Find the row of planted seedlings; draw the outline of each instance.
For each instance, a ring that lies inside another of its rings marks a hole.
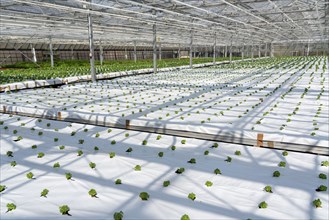
[[[90,134],[90,130],[86,129],[73,130],[70,134],[65,134],[76,142],[75,152],[72,149],[65,152],[71,154],[75,153],[76,157],[86,157],[90,154],[100,151],[106,157],[106,149],[113,150],[107,153],[108,160],[115,160],[117,153],[122,154],[123,141],[117,141],[112,137],[107,143],[112,147],[98,146],[86,146],[86,140],[80,137],[87,137],[94,140],[101,139],[108,134],[112,132],[112,128],[103,131]],[[27,125],[22,122],[19,128],[11,125],[12,121],[6,120],[0,122],[1,130],[7,133],[11,133],[13,137],[13,142],[19,142],[27,138],[39,139],[46,135],[48,138],[55,135],[49,135],[51,131],[59,132],[59,129],[53,126],[49,120],[38,119],[36,123],[42,125],[39,127],[47,127],[47,129],[40,130],[33,127],[30,129],[30,133],[27,134],[25,126]],[[139,144],[132,146],[126,146],[124,150],[127,154],[125,156],[134,157],[134,152],[148,147],[149,143],[158,141],[164,138],[160,135],[154,135],[155,140],[143,139]],[[176,175],[183,175],[189,169],[193,169],[198,163],[198,157],[201,158],[201,154],[193,152],[197,157],[192,157],[186,161],[179,162],[182,165],[173,171]],[[166,157],[169,151],[174,152],[179,149],[189,145],[189,139],[181,139],[179,147],[174,145],[170,146],[164,146],[153,156],[159,159]],[[272,178],[290,178],[287,176],[281,177],[282,172],[284,173],[288,166],[286,158],[277,162],[277,166],[271,174]],[[217,143],[210,143],[206,150],[203,148],[197,151],[204,150],[202,154],[205,157],[211,157],[211,155],[220,153],[222,147]],[[240,150],[236,150],[233,155],[226,156],[225,161],[227,165],[224,163],[218,163],[222,166],[230,166],[231,163],[239,163],[239,158],[246,156],[242,154]],[[20,162],[15,154],[20,152],[7,151],[5,155],[1,155],[1,157],[7,157],[11,159],[10,165],[13,167],[20,166]],[[30,148],[31,154],[35,154],[36,160],[47,157],[47,156],[37,144],[33,144]],[[326,182],[327,178],[327,173],[320,172],[317,177],[323,180],[323,184],[314,189],[318,193],[325,193],[327,190]],[[57,150],[61,152],[66,151],[66,146],[60,143],[65,143],[65,140],[61,140],[57,137],[52,138],[55,146],[58,142]],[[40,189],[39,196],[48,199],[52,199],[52,193],[48,188]],[[63,215],[70,215],[70,206],[66,204],[59,205],[59,212]],[[147,191],[139,192],[139,197],[142,201],[146,201],[152,199],[152,195]],[[93,199],[97,199],[100,196],[95,188],[91,188],[85,192]],[[223,167],[218,166],[213,170],[209,170],[214,176],[225,176],[225,173],[221,172]],[[186,195],[186,198],[195,201],[202,201],[202,196],[199,200],[197,193],[191,192]],[[85,168],[81,167],[81,169],[91,169],[96,171],[98,169],[97,162],[90,161]],[[124,211],[120,210],[113,214],[114,220],[119,220],[124,218]],[[322,203],[321,199],[317,198],[312,201],[312,205],[317,208],[322,208]],[[258,209],[265,209],[272,205],[265,201],[259,201]],[[263,189],[266,193],[277,193],[273,189],[273,185],[265,185]],[[7,203],[7,212],[11,212],[18,208],[15,203]],[[34,175],[33,170],[25,174],[27,179],[32,180],[40,177]],[[130,168],[136,172],[141,172],[143,169],[143,165],[137,164]],[[68,181],[74,180],[74,176],[70,172],[66,172],[63,177]],[[214,186],[214,179],[200,183],[209,188]],[[125,184],[125,179],[117,178],[113,183],[118,186]],[[0,193],[5,193],[12,186],[0,185]],[[61,171],[61,164],[59,160],[53,164],[53,169]],[[170,179],[162,181],[162,187],[170,187],[171,183]],[[329,167],[329,161],[323,161],[317,166]],[[13,118],[19,122],[22,118],[18,117],[9,116],[8,119]],[[189,219],[189,214],[184,214],[180,219]],[[289,153],[283,150],[282,156],[287,158]],[[125,139],[129,139],[129,133],[125,131],[124,135]],[[71,128],[72,124],[68,123],[67,127]],[[185,164],[190,164],[187,169]],[[153,150],[147,152],[153,154]]]

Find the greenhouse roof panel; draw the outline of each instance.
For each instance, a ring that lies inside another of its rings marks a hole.
[[[227,0],[216,1],[212,0],[197,1],[193,0],[172,0],[168,1],[156,0],[133,1],[129,0],[94,0],[90,1],[82,0],[0,0],[1,26],[1,41],[10,39],[17,42],[30,43],[32,39],[38,39],[47,44],[49,37],[67,44],[74,42],[88,44],[88,26],[87,15],[91,14],[93,20],[94,36],[97,41],[101,40],[105,44],[127,45],[134,41],[152,43],[152,24],[157,23],[157,33],[162,43],[188,45],[190,41],[190,31],[193,30],[195,40],[199,45],[208,46],[212,45],[214,41],[214,33],[216,33],[217,42],[221,45],[227,45],[231,43],[235,45],[307,41],[328,41],[328,19],[329,3],[325,0],[244,0],[237,1]]]

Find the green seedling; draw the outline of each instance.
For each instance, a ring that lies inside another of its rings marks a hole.
[[[68,205],[63,205],[59,207],[59,210],[62,215],[67,215],[71,216],[69,213],[70,209]]]
[[[196,195],[193,193],[189,193],[188,196],[188,198],[192,200],[193,202],[196,198]]]
[[[170,185],[170,181],[168,180],[166,181],[164,181],[163,184],[164,187],[168,187]]]
[[[147,192],[141,192],[139,195],[139,196],[141,199],[141,200],[145,201],[149,199],[150,196],[149,195]]]
[[[49,192],[49,190],[47,189],[43,189],[40,195],[40,197],[46,197],[46,199]]]

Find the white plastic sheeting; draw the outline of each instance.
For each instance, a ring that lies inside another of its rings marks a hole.
[[[28,90],[9,94],[4,93],[0,95],[2,100],[0,110],[5,106],[7,111],[44,115],[55,117],[61,111],[62,119],[71,118],[125,125],[125,120],[130,120],[130,125],[164,128],[213,134],[219,134],[256,140],[258,133],[263,133],[266,140],[328,147],[328,135],[329,131],[328,112],[329,95],[327,81],[329,77],[328,72],[323,73],[322,66],[327,61],[322,58],[320,68],[316,69],[315,65],[310,68],[300,69],[301,64],[278,69],[200,69],[173,71],[147,75],[134,76],[108,81],[102,81],[95,84],[80,84],[64,86],[59,89]]]
[[[326,185],[327,181],[318,178],[319,173],[329,174],[327,167],[321,166],[321,162],[329,159],[328,157],[290,152],[284,158],[281,151],[219,143],[218,148],[210,148],[215,143],[193,139],[185,139],[186,143],[182,144],[182,138],[162,135],[159,140],[156,134],[145,133],[114,129],[109,133],[108,128],[47,120],[38,121],[30,118],[4,115],[0,115],[4,123],[0,126],[1,134],[0,145],[1,160],[0,177],[1,184],[7,187],[1,194],[1,219],[53,219],[64,218],[59,211],[59,206],[67,204],[70,208],[71,219],[112,219],[114,213],[123,210],[124,219],[180,219],[185,213],[192,219],[328,219],[328,197],[326,192],[316,192],[315,189],[321,185]],[[147,192],[150,196],[149,201],[142,201],[139,197],[139,192]],[[313,208],[312,201],[319,198],[322,202],[322,208]],[[14,203],[17,209],[6,213],[6,203]],[[97,198],[90,197],[87,192],[92,188],[97,191]],[[268,208],[259,210],[258,206],[263,200],[268,204]],[[185,170],[184,174],[175,174],[176,169],[184,166]],[[46,198],[39,196],[43,189],[50,190]],[[188,194],[193,192],[197,196],[194,201],[188,199]],[[36,179],[29,180],[25,175],[31,171]],[[266,185],[271,186],[273,193],[268,193],[263,190]],[[281,176],[277,178],[271,176],[275,170],[280,171]],[[72,173],[72,180],[65,179],[65,173]],[[278,167],[280,161],[286,162],[286,168]],[[214,175],[215,168],[221,169],[221,175]],[[163,181],[170,180],[169,187],[163,187]],[[89,168],[90,162],[96,163],[96,169]],[[205,181],[210,181],[214,184],[210,187],[205,186]],[[13,157],[6,157],[7,151],[13,151]],[[192,158],[197,159],[195,164],[186,163]],[[141,165],[141,171],[134,171],[135,165]],[[114,181],[121,178],[122,184],[117,186]],[[45,157],[37,158],[38,152],[43,152]],[[114,159],[109,157],[110,152],[116,152]],[[60,165],[59,169],[52,167],[57,161]],[[78,149],[83,151],[83,156],[77,156]],[[10,165],[11,161],[17,161],[15,168]],[[158,156],[158,152],[164,152],[163,158]],[[232,162],[226,162],[227,156],[232,158]],[[241,151],[241,156],[235,155],[235,151]],[[15,141],[19,135],[24,139]],[[176,145],[176,150],[171,150],[172,145]],[[125,152],[131,146],[132,152]],[[147,145],[142,145],[143,140],[147,141]],[[79,140],[84,140],[84,144],[79,144]],[[37,149],[32,149],[31,145],[36,145]],[[62,150],[58,147],[62,145],[66,147]],[[209,155],[204,155],[204,151],[209,151]],[[114,139],[116,144],[110,144]],[[100,150],[95,150],[96,145]]]

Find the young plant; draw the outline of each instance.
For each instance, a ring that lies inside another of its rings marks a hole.
[[[134,168],[135,171],[141,171],[141,166],[140,165],[136,165]]]
[[[24,138],[22,136],[18,136],[14,141],[16,142],[22,140]]]
[[[3,192],[7,187],[4,185],[0,185],[0,192]]]
[[[156,140],[160,140],[161,139],[161,135],[158,135],[156,139]]]
[[[7,211],[6,212],[12,211],[16,209],[16,205],[13,203],[7,203],[6,207],[7,205]]]
[[[72,131],[71,134],[71,136],[75,136],[76,132],[77,131]]]
[[[216,168],[214,171],[214,172],[216,175],[221,174],[222,174],[220,169]]]
[[[59,139],[58,138],[54,138],[54,142],[58,142]]]
[[[143,140],[142,145],[147,145],[147,140]]]
[[[168,187],[170,185],[170,181],[168,180],[163,182],[163,187]]]
[[[114,153],[116,152],[110,152],[109,155],[110,158],[114,158],[116,154]]]
[[[282,154],[283,156],[287,156],[288,154],[288,152],[287,151],[283,151]]]
[[[37,145],[32,145],[31,147],[32,149],[36,149],[37,147]]]
[[[171,150],[174,151],[176,148],[176,146],[171,146]]]
[[[196,195],[193,193],[189,193],[188,196],[188,198],[192,200],[193,202],[196,198]]]
[[[286,166],[286,162],[282,161],[277,165],[280,167],[285,167]]]
[[[13,167],[15,167],[17,165],[16,161],[13,161],[9,164]]]
[[[147,192],[141,192],[139,195],[140,198],[142,198],[140,199],[144,201],[149,199],[150,196],[149,195]]]
[[[95,169],[96,165],[96,163],[90,162],[89,165],[91,169]]]
[[[327,179],[327,175],[323,173],[320,173],[319,176],[320,179]]]
[[[232,158],[228,156],[227,155],[227,159],[224,161],[229,162],[233,161],[232,160]]]
[[[322,161],[321,163],[321,167],[322,166],[328,167],[329,165],[329,161]]]
[[[240,156],[241,154],[241,152],[237,150],[236,152],[235,150],[235,155]]]
[[[62,215],[67,215],[71,216],[69,213],[70,209],[69,206],[65,205],[63,205],[59,207],[59,210]]]
[[[267,208],[268,205],[267,204],[265,201],[262,201],[259,205],[258,207],[261,209],[263,209]]]
[[[115,212],[113,216],[114,220],[123,220],[124,213],[121,211],[119,212]]]
[[[209,153],[209,151],[207,149],[205,152],[204,150],[204,155],[208,155]]]
[[[38,135],[41,136],[43,135],[43,132],[39,131],[41,132],[38,132]]]
[[[95,189],[90,189],[88,193],[91,197],[97,198],[97,193]]]
[[[195,164],[196,163],[196,159],[195,158],[191,158],[188,162],[187,160],[188,163]]]
[[[311,203],[313,203],[313,207],[314,206],[317,208],[321,208],[322,206],[321,207],[322,203],[321,201],[318,197],[318,199],[316,199]]]
[[[211,147],[212,148],[218,148],[219,144],[218,146],[218,143],[214,143]]]
[[[181,139],[181,144],[186,144],[186,140],[184,138],[182,141]]]
[[[83,151],[82,150],[78,150],[77,155],[79,156],[83,155]]]
[[[63,145],[59,146],[59,148],[60,150],[64,150],[66,148],[64,147],[66,146]]]
[[[280,177],[280,172],[278,171],[274,171],[273,173],[273,177]]]
[[[30,172],[26,174],[26,177],[29,179],[33,179],[34,175],[32,172]]]
[[[270,193],[274,193],[272,191],[272,187],[270,186],[265,186],[264,189],[264,191]]]
[[[97,132],[95,135],[96,138],[100,137],[100,134]]]
[[[71,180],[72,178],[72,174],[70,173],[65,173],[65,176],[67,180]]]
[[[126,132],[125,137],[129,137],[129,133],[127,133]]]
[[[111,145],[115,145],[116,143],[115,139],[114,141],[113,139],[111,142]]]
[[[186,214],[184,214],[181,218],[181,220],[190,220],[189,216]]]
[[[163,152],[159,152],[158,155],[159,157],[163,157],[164,153]]]
[[[318,192],[327,191],[327,186],[323,185],[321,185],[315,190]]]
[[[37,158],[42,158],[45,154],[43,152],[39,152]]]
[[[128,152],[132,152],[134,150],[130,147],[125,151]]]
[[[118,185],[122,184],[122,183],[121,179],[116,179],[115,184]]]
[[[40,197],[44,197],[47,198],[47,193],[48,195],[49,191],[48,189],[43,189],[40,195]]]
[[[84,142],[84,140],[83,139],[79,139],[78,142],[79,144],[83,144]]]
[[[53,168],[59,168],[60,166],[60,164],[61,163],[57,162],[53,165]]]
[[[96,146],[94,146],[94,150],[97,151],[100,149]]]
[[[207,187],[210,187],[214,184],[210,181],[206,181],[205,184]]]
[[[178,168],[175,172],[177,174],[182,174],[185,170],[185,168],[181,167],[182,168]]]
[[[6,154],[8,157],[13,157],[13,152],[11,151],[7,151]]]

